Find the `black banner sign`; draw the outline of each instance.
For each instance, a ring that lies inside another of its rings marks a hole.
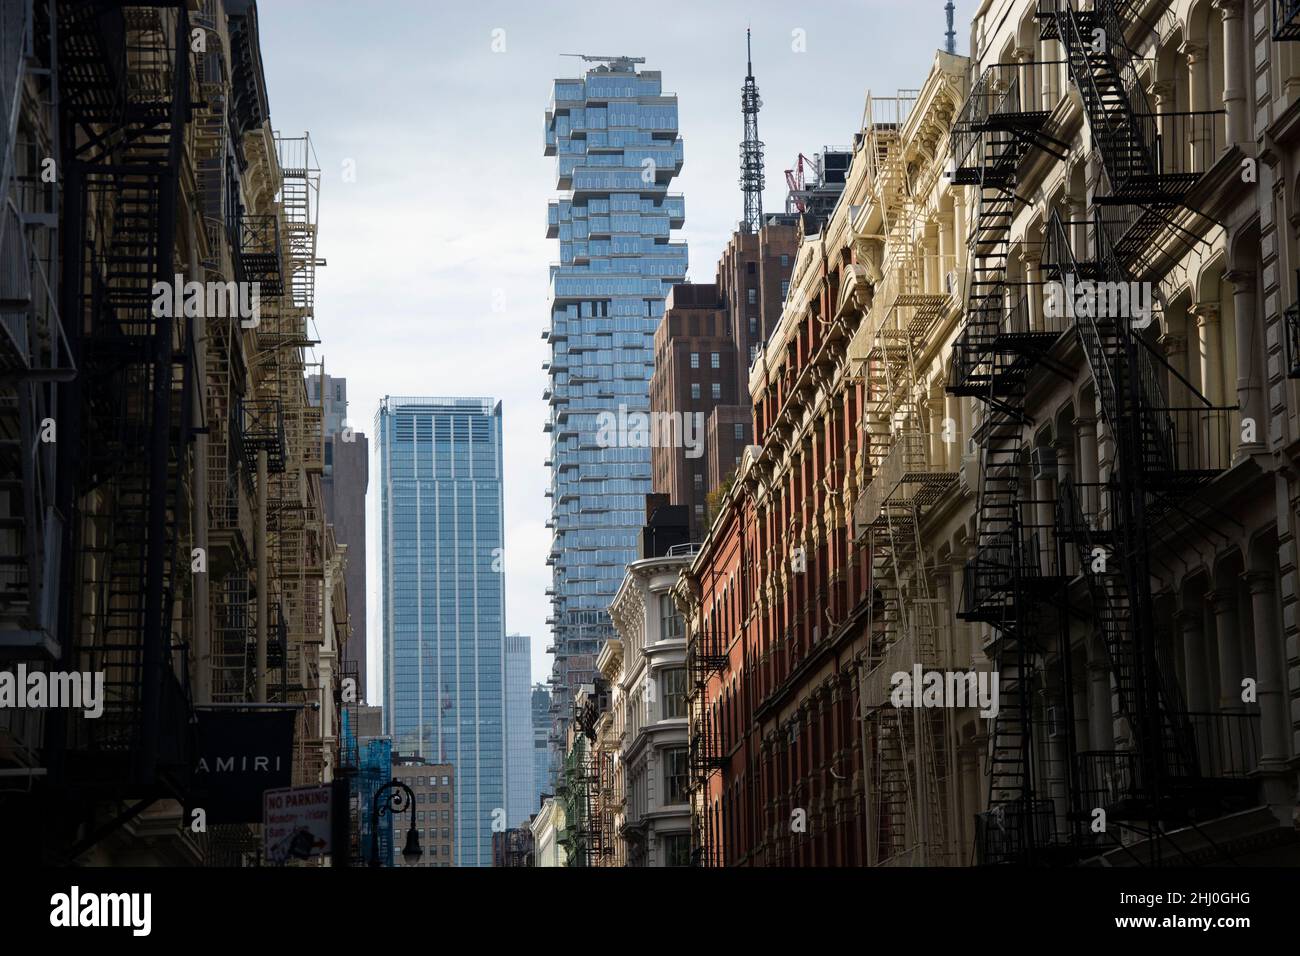
[[[293,710],[206,710],[198,709],[198,743],[193,790],[186,810],[204,809],[208,824],[261,823],[264,791],[291,786],[294,729],[297,712]]]

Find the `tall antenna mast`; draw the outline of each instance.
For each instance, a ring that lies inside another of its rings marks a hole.
[[[744,123],[744,138],[740,147],[741,172],[740,183],[744,198],[744,212],[741,228],[751,233],[758,229],[762,218],[762,195],[764,187],[763,144],[758,138],[758,113],[762,105],[752,68],[752,56],[750,32],[747,28],[747,75],[743,86],[741,100]]]
[[[953,0],[948,0],[945,6],[947,23],[946,42],[946,52],[951,55],[955,55],[956,50],[955,41],[954,18],[954,10],[955,8]]]

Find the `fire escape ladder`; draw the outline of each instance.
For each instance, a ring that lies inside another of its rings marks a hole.
[[[101,162],[83,164],[89,196],[98,209],[102,235],[97,250],[91,250],[89,281],[93,322],[84,350],[88,381],[85,391],[88,450],[99,451],[89,472],[109,482],[109,508],[87,517],[87,568],[98,597],[90,612],[90,640],[83,644],[81,668],[105,673],[104,714],[76,729],[81,748],[126,769],[106,778],[145,788],[187,775],[188,691],[172,662],[171,621],[175,588],[181,476],[188,438],[184,393],[173,385],[191,374],[185,348],[174,341],[181,322],[155,314],[154,281],[173,283],[177,181],[188,113],[188,27],[183,6],[172,15],[170,32],[159,8],[130,6],[121,15],[120,50],[113,46],[63,63],[65,88],[74,102],[84,103],[102,144]],[[80,51],[94,29],[81,33],[90,4],[69,4],[67,8],[71,35],[63,40]],[[105,98],[114,90],[125,92],[120,109]],[[116,115],[121,118],[117,130],[104,128]],[[122,85],[114,78],[117,69],[128,71]]]
[[[1188,717],[1174,708],[1169,692],[1171,676],[1162,675],[1154,655],[1154,619],[1148,599],[1150,588],[1148,513],[1154,504],[1152,488],[1168,484],[1179,470],[1175,453],[1176,431],[1147,349],[1140,347],[1129,316],[1098,316],[1089,310],[1076,321],[1087,362],[1096,386],[1104,424],[1115,440],[1117,462],[1110,485],[1109,542],[1095,543],[1086,521],[1071,515],[1062,521],[1079,545],[1081,566],[1093,599],[1095,629],[1111,663],[1119,711],[1133,722],[1137,751],[1157,775],[1174,766],[1196,774],[1196,749]],[[1101,275],[1107,281],[1127,281],[1098,219],[1096,231]]]
[[[1074,0],[1039,0],[1038,15],[1043,38],[1059,38],[1066,55],[1071,80],[1081,96],[1095,147],[1100,154],[1110,190],[1095,201],[1100,205],[1133,207],[1112,225],[1114,250],[1120,262],[1139,271],[1145,268],[1151,239],[1166,228],[1180,244],[1189,248],[1202,240],[1177,224],[1173,215],[1181,208],[1206,216],[1184,202],[1186,195],[1216,157],[1215,140],[1223,110],[1155,113],[1148,99],[1136,57],[1125,36],[1137,12],[1128,0],[1096,0],[1091,10],[1077,10]],[[1142,29],[1154,33],[1149,24]]]
[[[1050,813],[1050,802],[1036,800],[1033,764],[1032,706],[1035,689],[1034,637],[1038,621],[1023,578],[1027,573],[1021,518],[1023,439],[1023,417],[1010,409],[990,407],[981,459],[981,474],[978,501],[977,552],[966,568],[966,618],[991,624],[998,633],[995,652],[1001,702],[990,732],[987,771],[989,778],[988,810],[977,822],[981,863],[1032,862],[1036,848],[1047,840],[1039,820]],[[1011,397],[1007,404],[1017,406],[1023,403],[1023,383]]]
[[[689,641],[687,652],[689,733],[688,744],[688,766],[690,799],[695,811],[692,815],[692,859],[700,866],[724,866],[720,841],[708,823],[709,780],[725,765],[724,748],[715,712],[709,705],[708,683],[712,675],[727,665],[726,645],[716,633],[708,628],[695,630]]]
[[[1050,366],[1046,355],[1064,330],[1032,315],[1027,290],[1013,303],[1008,275],[1012,221],[1022,200],[1017,194],[1020,163],[1032,148],[1063,159],[1068,147],[1045,131],[1049,112],[1024,109],[1019,64],[993,64],[981,75],[953,126],[951,151],[954,157],[953,183],[979,187],[974,229],[969,239],[966,321],[955,343],[947,388],[949,394],[977,398],[983,405],[975,555],[966,563],[960,619],[988,624],[996,631],[993,653],[1000,678],[1001,705],[990,729],[988,762],[989,792],[987,811],[977,815],[977,857],[981,863],[1033,862],[1039,849],[1052,843],[1053,802],[1036,798],[1032,714],[1036,684],[1035,642],[1039,621],[1036,590],[1041,583],[1038,550],[1026,559],[1024,538],[1023,429],[1029,422],[1024,407],[1029,375],[1038,365]]]
[[[1144,201],[1163,197],[1157,167],[1159,136],[1154,114],[1149,106],[1124,34],[1126,25],[1112,0],[1098,0],[1093,10],[1076,10],[1071,0],[1055,0],[1056,33],[1065,52],[1071,78],[1082,99],[1095,146],[1099,151],[1117,194]]]

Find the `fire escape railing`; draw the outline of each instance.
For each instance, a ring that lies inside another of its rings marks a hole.
[[[262,299],[277,297],[283,294],[283,260],[279,221],[276,215],[248,215],[240,208],[235,217],[233,248],[234,252],[236,276],[241,282],[258,284],[258,291]]]
[[[1274,40],[1283,41],[1289,41],[1300,40],[1300,0],[1272,0],[1271,6],[1272,22],[1272,36]]]
[[[1285,354],[1287,373],[1287,378],[1300,378],[1300,269],[1296,269],[1296,298],[1292,305],[1285,309],[1283,315]]]

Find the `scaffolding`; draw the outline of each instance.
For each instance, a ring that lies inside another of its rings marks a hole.
[[[374,838],[377,831],[379,845],[378,866],[394,866],[393,828],[380,821],[376,831],[372,810],[375,794],[393,778],[392,749],[390,739],[386,737],[358,739],[352,726],[351,708],[343,708],[340,713],[339,750],[339,771],[348,775],[350,796],[348,811],[350,822],[348,830],[351,841],[349,852],[352,865],[371,865],[374,857]]]

